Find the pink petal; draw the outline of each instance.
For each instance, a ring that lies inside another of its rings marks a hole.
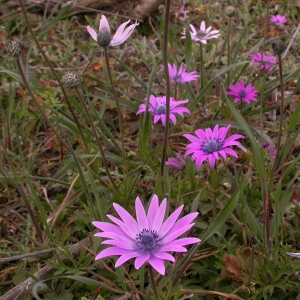
[[[88,25],[87,28],[87,29],[89,33],[96,42],[97,42],[97,34],[95,30]]]

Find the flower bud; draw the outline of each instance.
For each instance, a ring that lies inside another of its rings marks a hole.
[[[8,53],[11,57],[18,58],[21,54],[22,51],[25,46],[23,40],[17,38],[17,39],[10,41],[7,45]]]
[[[67,88],[72,89],[77,87],[83,83],[83,81],[82,76],[74,72],[70,71],[63,75],[61,80],[62,84],[64,84]]]
[[[236,11],[235,7],[233,6],[228,6],[224,9],[226,10],[224,11],[226,16],[229,18],[231,18],[235,15]]]
[[[279,55],[283,53],[286,48],[285,45],[282,40],[278,39],[277,39],[273,41],[272,46],[272,47],[274,54]]]
[[[112,38],[111,35],[110,31],[106,28],[102,28],[104,29],[101,29],[97,37],[97,42],[100,47],[108,47],[110,44]]]

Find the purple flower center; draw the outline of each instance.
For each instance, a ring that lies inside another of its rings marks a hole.
[[[245,91],[246,90],[239,90],[237,94],[238,94],[239,98],[243,99],[246,98],[247,94]]]
[[[147,229],[143,229],[140,233],[136,235],[136,244],[140,250],[145,251],[150,251],[157,248],[159,246],[158,239],[158,235],[156,231],[150,231]]]
[[[199,39],[200,40],[205,39],[206,35],[207,35],[205,31],[200,31],[202,30],[198,31],[195,35],[195,37]]]
[[[220,151],[223,147],[223,142],[219,139],[210,139],[203,142],[202,143],[200,147],[200,149],[208,154],[211,154],[215,152]]]
[[[177,82],[181,82],[182,80],[182,75],[177,73],[173,78],[174,81]]]
[[[154,114],[160,115],[162,114],[166,114],[166,105],[164,104],[160,104],[162,105],[159,105],[155,107],[154,108]]]

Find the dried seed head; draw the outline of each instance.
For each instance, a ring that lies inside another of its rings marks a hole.
[[[228,6],[224,9],[226,10],[224,11],[226,16],[229,18],[231,18],[235,15],[236,11],[235,7],[233,6]]]
[[[70,71],[71,72],[67,72],[64,76],[63,74],[61,81],[63,85],[64,84],[67,88],[72,89],[77,87],[83,83],[83,81],[82,76],[74,72]]]
[[[106,28],[102,28],[104,29],[101,29],[97,37],[97,42],[100,47],[108,47],[112,39],[110,31]]]
[[[9,42],[8,43],[7,45],[8,53],[11,57],[18,58],[21,54],[22,51],[25,46],[25,45],[22,39],[16,38],[16,39]]]
[[[272,47],[274,54],[279,55],[283,53],[286,48],[285,45],[282,40],[278,39],[277,39],[273,41],[272,46]]]

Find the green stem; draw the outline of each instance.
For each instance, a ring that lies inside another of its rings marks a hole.
[[[274,162],[273,169],[273,173],[275,173],[279,166],[281,162],[280,155],[279,151],[280,151],[281,138],[282,134],[283,121],[284,107],[284,99],[283,80],[282,65],[282,61],[281,54],[279,54],[278,57],[279,74],[280,80],[280,85],[281,99],[280,114],[279,133],[277,145],[277,149],[276,156]]]
[[[106,64],[107,70],[108,73],[111,86],[111,88],[116,104],[119,120],[119,125],[121,137],[121,141],[122,155],[123,161],[124,173],[127,174],[127,167],[126,156],[124,140],[124,136],[123,119],[123,115],[119,101],[114,85],[113,81],[110,67],[109,63],[108,48],[106,47],[104,47],[104,51]]]
[[[227,62],[229,68],[230,65],[230,36],[231,22],[231,18],[228,18],[228,22],[227,37],[227,50],[228,60]],[[228,70],[227,75],[227,89],[229,92],[229,87],[228,89],[230,82],[230,70]]]
[[[153,270],[152,266],[149,264],[148,263],[149,277],[153,291],[154,291],[155,299],[158,300],[159,298],[158,299],[158,294],[155,281],[154,277]]]
[[[200,82],[201,90],[205,89],[204,88],[205,82],[205,77],[204,64],[203,51],[202,44],[200,41],[200,61],[201,67]],[[203,95],[202,99],[200,100],[202,103],[203,108],[205,105],[205,96]]]
[[[164,131],[163,147],[162,152],[160,174],[161,172],[161,177],[163,177],[165,165],[167,147],[168,143],[169,133],[169,128],[170,106],[170,79],[168,65],[168,34],[169,28],[170,10],[170,6],[171,0],[166,0],[165,2],[164,21],[165,19],[163,34],[163,47],[162,52],[164,69],[166,81],[166,119]],[[162,179],[162,190],[164,193],[164,182]]]
[[[82,131],[81,126],[79,123],[78,117],[76,116],[72,106],[69,100],[66,92],[63,85],[62,84],[58,75],[57,74],[50,61],[43,50],[36,36],[35,35],[33,30],[31,26],[27,15],[25,6],[23,0],[19,0],[20,5],[21,7],[25,22],[30,33],[35,43],[43,57],[57,81],[60,86],[64,96],[64,98],[72,115],[74,120],[73,120],[76,124],[79,131],[85,148],[84,150],[87,151],[87,146],[84,135]]]
[[[97,132],[92,119],[90,115],[87,107],[84,100],[82,95],[79,89],[77,88],[75,88],[75,90],[76,94],[80,101],[86,113],[86,115],[92,128],[93,133],[97,143],[99,149],[101,153],[102,159],[106,172],[107,175],[112,185],[118,193],[120,196],[121,194],[115,182],[110,173],[105,156],[105,154],[102,146]]]

